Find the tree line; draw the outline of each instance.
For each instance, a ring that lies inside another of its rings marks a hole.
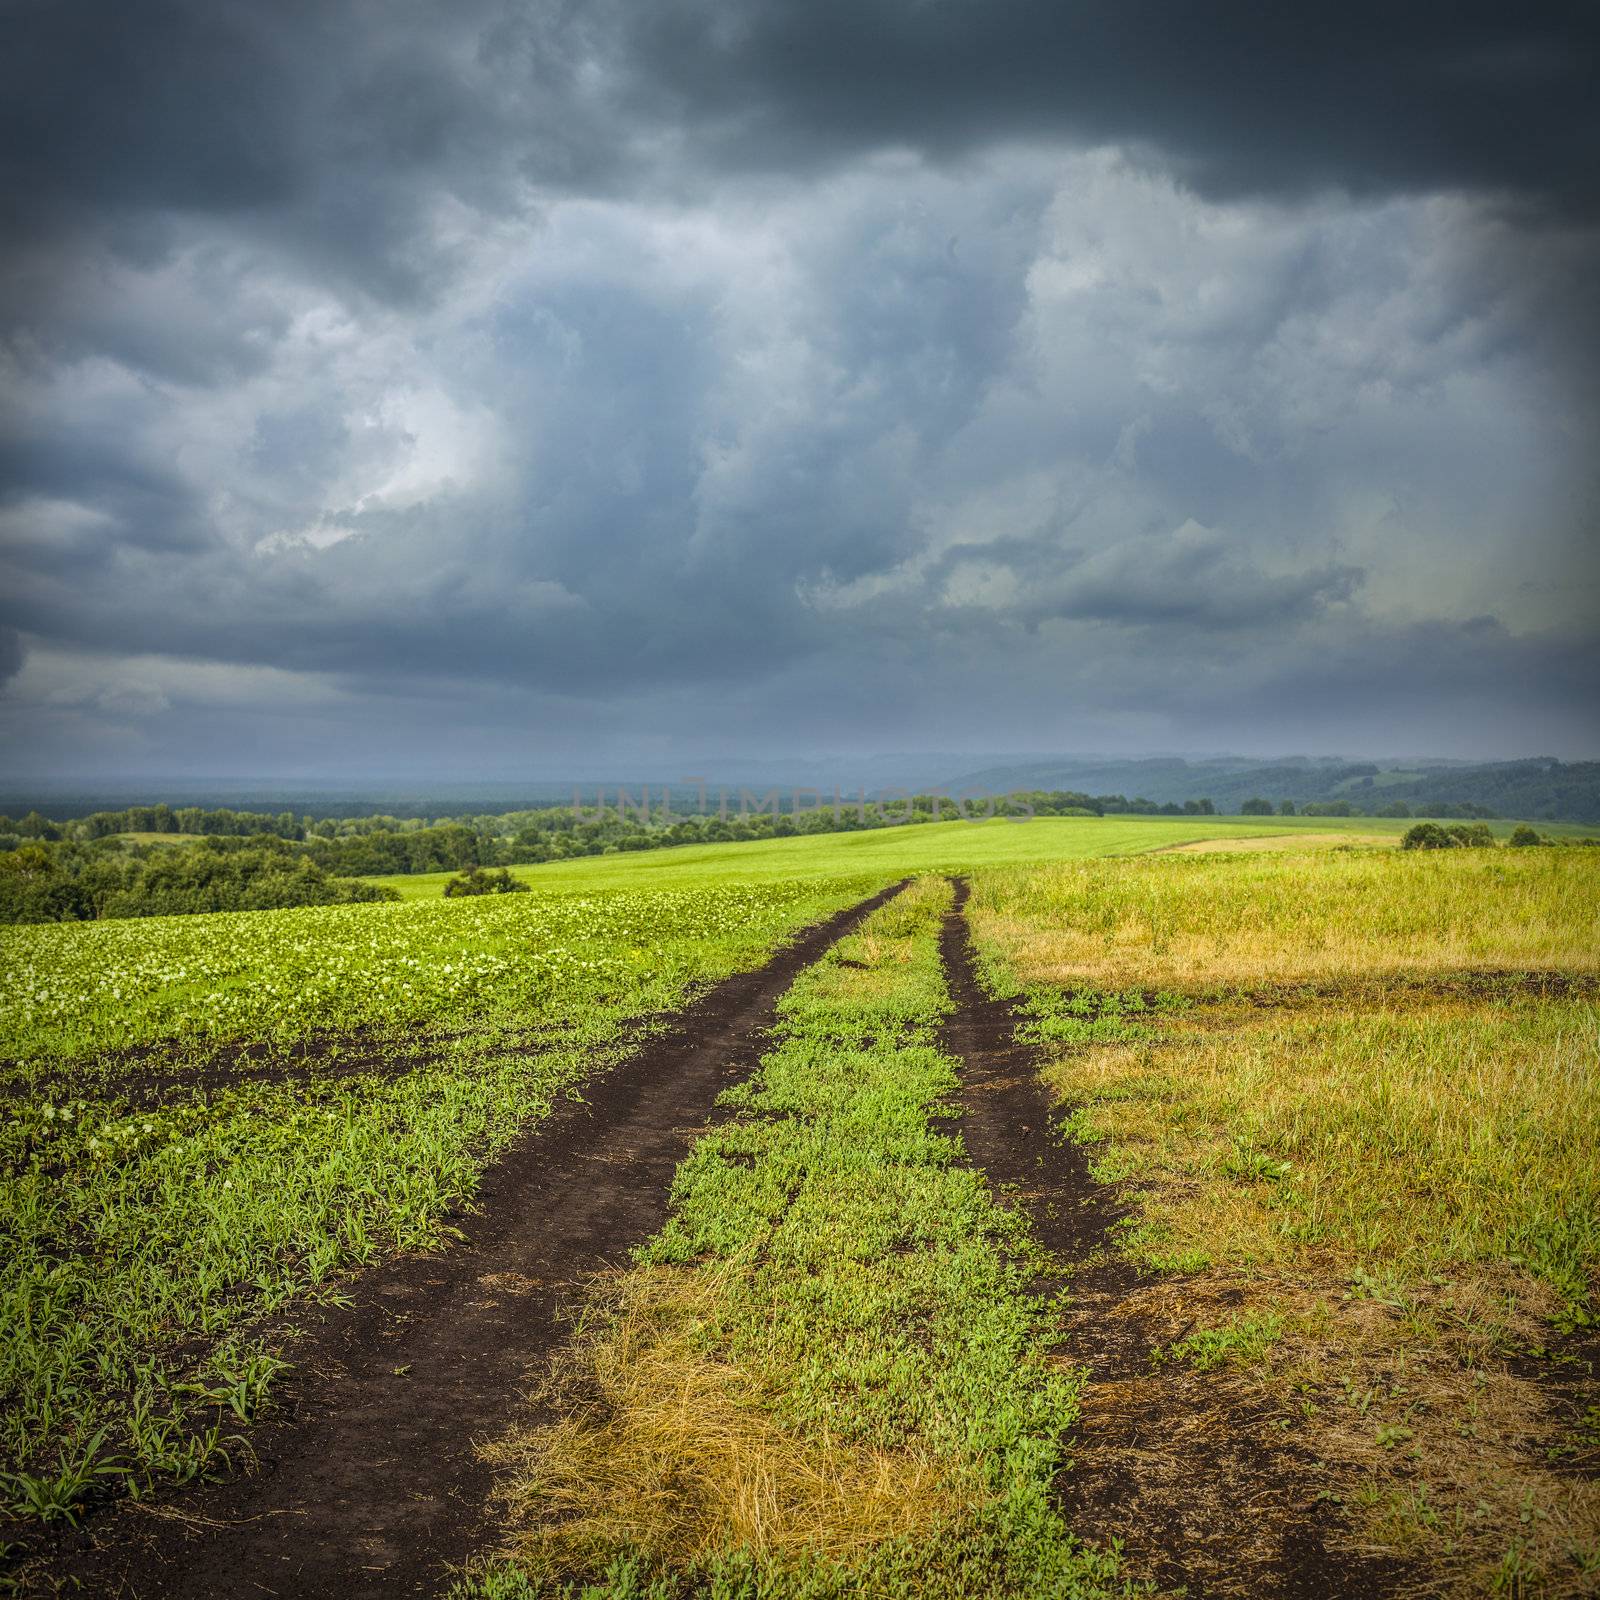
[[[776,791],[721,801],[714,811],[687,815],[620,792],[609,806],[602,790],[593,806],[558,806],[436,820],[374,816],[338,819],[154,804],[57,822],[34,811],[19,820],[0,815],[0,922],[36,922],[339,903],[392,897],[390,892],[354,880],[370,877],[448,872],[463,876],[449,893],[506,892],[505,868],[611,853],[874,829],[987,816],[1210,816],[1219,811],[1210,797],[1158,804],[1143,797],[1057,789],[1023,791],[993,800],[962,801],[940,794],[783,807]],[[1243,815],[1295,815],[1295,802],[1252,798],[1239,807]],[[1352,801],[1302,804],[1299,816],[1361,816]],[[1435,814],[1480,819],[1484,808],[1469,805]],[[1389,803],[1372,815],[1406,816],[1404,803]]]
[[[287,841],[270,836],[260,840],[214,838],[186,847],[146,846],[129,851],[82,841],[31,841],[0,855],[0,923],[36,923],[264,909],[399,899],[395,890],[333,875],[314,858]]]

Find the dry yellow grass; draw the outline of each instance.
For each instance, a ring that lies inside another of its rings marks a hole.
[[[1366,847],[1396,848],[1400,841],[1398,835],[1343,832],[1316,833],[1302,832],[1267,836],[1229,837],[1194,841],[1162,847],[1156,854],[1197,854],[1313,851],[1337,848]]]
[[[1383,1260],[1393,1271],[1418,1272],[1449,1262],[1526,1258],[1575,1293],[1600,1256],[1600,1010],[1592,1000],[1522,997],[1489,1003],[1412,992],[1394,1000],[1282,1013],[1200,1009],[1144,1029],[1146,1039],[1065,1050],[1047,1071],[1049,1084],[1109,1146],[1105,1170],[1118,1177],[1161,1180],[1145,1207],[1146,1234],[1166,1257],[1292,1268],[1310,1254],[1350,1264]]]
[[[1063,863],[1040,869],[995,871],[978,878],[971,904],[975,932],[1006,974],[1018,982],[1109,987],[1184,988],[1416,972],[1504,970],[1600,971],[1600,852],[1578,849],[1371,851],[1180,855]]]
[[[1328,1525],[1329,1544],[1377,1558],[1407,1595],[1579,1596],[1600,1590],[1600,1486],[1567,1465],[1594,1446],[1568,1366],[1527,1359],[1600,1300],[1600,1058],[1600,858],[1585,850],[1243,853],[1084,864],[983,879],[973,903],[991,972],[1026,991],[1050,1056],[1045,1077],[1094,1146],[1097,1173],[1124,1182],[1136,1219],[1122,1246],[1137,1259],[1173,1270],[1096,1312],[1133,1321],[1156,1347],[1181,1342],[1179,1358],[1127,1385],[1089,1390],[1085,1435],[1103,1439],[1105,1469],[1132,1476],[1150,1507],[1180,1489],[1117,1413],[1131,1402],[1178,1439],[1227,1428],[1255,1436],[1264,1460],[1290,1445],[1341,1511]],[[1115,992],[1155,989],[1187,998],[1127,1009]]]
[[[1563,1466],[1584,1443],[1581,1400],[1564,1391],[1559,1367],[1537,1382],[1514,1353],[1543,1347],[1574,1304],[1600,1290],[1600,1011],[1592,1000],[1525,995],[1489,1001],[1367,988],[1281,1013],[1224,1004],[1146,1017],[1136,1041],[1060,1046],[1045,1078],[1099,1143],[1097,1169],[1138,1195],[1138,1224],[1126,1243],[1136,1256],[1183,1271],[1136,1292],[1120,1310],[1143,1321],[1155,1346],[1201,1332],[1224,1373],[1192,1373],[1182,1361],[1142,1381],[1172,1435],[1244,1430],[1266,1453],[1297,1444],[1320,1464],[1321,1490],[1341,1508],[1329,1546],[1380,1559],[1405,1596],[1584,1596],[1600,1574],[1600,1484]],[[1093,1408],[1118,1401],[1118,1385],[1086,1397],[1086,1427],[1113,1442],[1084,1468],[1136,1475],[1153,1503],[1171,1473],[1131,1451],[1113,1415],[1096,1421]]]
[[[625,1549],[684,1567],[735,1547],[762,1556],[836,1561],[904,1535],[929,1534],[960,1513],[969,1500],[950,1479],[950,1462],[843,1442],[818,1429],[802,1434],[780,1425],[759,1375],[707,1353],[703,1325],[717,1316],[722,1295],[715,1268],[638,1267],[600,1288],[577,1340],[536,1400],[557,1413],[555,1422],[525,1428],[492,1447],[487,1456],[501,1472],[508,1525],[526,1530],[512,1553],[532,1573],[560,1573],[599,1567],[611,1553]]]

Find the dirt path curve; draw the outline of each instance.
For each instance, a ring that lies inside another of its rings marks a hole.
[[[1332,1513],[1315,1505],[1316,1485],[1287,1451],[1269,1453],[1256,1442],[1257,1429],[1236,1393],[1179,1363],[1154,1364],[1155,1347],[1182,1335],[1150,1316],[1146,1301],[1171,1285],[1108,1255],[1111,1228],[1127,1211],[1113,1189],[1092,1179],[1086,1149],[1056,1133],[1061,1111],[1040,1079],[1034,1052],[1014,1039],[1018,1018],[1010,1004],[987,995],[978,981],[965,911],[969,886],[957,879],[954,903],[941,928],[940,949],[954,1006],[943,1031],[942,1048],[963,1062],[960,1128],[969,1156],[1002,1198],[1026,1210],[1038,1240],[1063,1263],[1063,1275],[1033,1285],[1042,1296],[1072,1286],[1063,1317],[1062,1354],[1089,1369],[1082,1418],[1073,1443],[1075,1462],[1059,1481],[1059,1507],[1072,1529],[1095,1544],[1122,1540],[1134,1575],[1195,1600],[1214,1596],[1257,1595],[1275,1600],[1331,1600],[1382,1595],[1388,1586],[1380,1568],[1334,1556],[1324,1547],[1323,1530]]]
[[[63,1548],[40,1579],[63,1578],[96,1596],[212,1600],[225,1596],[338,1597],[434,1595],[446,1585],[446,1565],[466,1559],[479,1543],[490,1476],[473,1454],[473,1441],[501,1432],[523,1387],[525,1373],[565,1336],[559,1313],[567,1290],[644,1239],[665,1220],[670,1179],[721,1090],[754,1067],[778,1000],[801,970],[898,888],[898,884],[806,931],[765,966],[718,984],[627,1061],[585,1087],[587,1104],[561,1109],[491,1169],[477,1195],[479,1214],[463,1222],[466,1243],[440,1256],[398,1260],[358,1279],[354,1310],[332,1314],[295,1351],[298,1375],[284,1390],[291,1407],[284,1422],[257,1432],[261,1471],[176,1494],[154,1509],[127,1503],[92,1521],[74,1548]]]

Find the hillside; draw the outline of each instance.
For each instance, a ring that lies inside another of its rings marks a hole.
[[[1504,817],[1600,823],[1600,762],[1565,763],[1546,757],[1478,764],[1433,761],[1381,762],[1321,758],[1255,759],[1233,756],[1198,761],[1174,757],[1123,760],[1065,757],[963,772],[946,783],[949,792],[983,794],[1035,790],[1073,790],[1096,795],[1120,794],[1167,804],[1208,796],[1221,812],[1234,812],[1251,797],[1296,804],[1346,800],[1363,812],[1400,802],[1417,815],[1434,815],[1450,807],[1478,806]]]

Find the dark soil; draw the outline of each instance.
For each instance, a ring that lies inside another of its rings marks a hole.
[[[1558,1452],[1550,1462],[1558,1472],[1588,1479],[1600,1479],[1600,1344],[1600,1327],[1586,1326],[1553,1335],[1542,1348],[1516,1353],[1505,1362],[1509,1373],[1539,1387]]]
[[[179,1065],[174,1063],[171,1042],[136,1047],[90,1059],[0,1064],[0,1101],[34,1098],[59,1073],[69,1081],[68,1095],[148,1105],[185,1093],[204,1095],[246,1084],[269,1083],[313,1083],[366,1075],[394,1078],[444,1061],[449,1043],[468,1035],[446,1031],[397,1034],[363,1028],[345,1031],[328,1031],[281,1043],[258,1040],[227,1041],[191,1047]],[[507,1028],[499,1042],[509,1051],[537,1052],[558,1041],[564,1028]]]
[[[1600,994],[1600,974],[1552,971],[1483,969],[1432,973],[1386,973],[1331,982],[1312,981],[1267,985],[1232,993],[1234,997],[1264,1009],[1321,1006],[1331,999],[1371,997],[1383,1000],[1397,995],[1474,1001],[1493,1000],[1584,998]],[[1218,998],[1230,998],[1224,990]]]
[[[1326,1549],[1338,1513],[1316,1498],[1322,1485],[1309,1458],[1262,1439],[1272,1420],[1243,1386],[1177,1362],[1157,1363],[1156,1351],[1184,1336],[1184,1285],[1142,1271],[1110,1254],[1115,1225],[1128,1211],[1114,1187],[1092,1179],[1086,1148],[1059,1133],[1061,1112],[1039,1077],[1033,1051],[1014,1042],[1019,1018],[1010,1005],[987,995],[978,982],[963,910],[968,887],[958,880],[955,903],[943,926],[940,946],[955,1007],[944,1028],[943,1048],[962,1060],[961,1133],[972,1161],[985,1172],[998,1194],[1025,1209],[1038,1240],[1057,1258],[1057,1274],[1037,1282],[1041,1295],[1071,1287],[1061,1318],[1063,1356],[1087,1370],[1082,1415],[1072,1443],[1074,1460],[1058,1481],[1059,1506],[1071,1529],[1091,1544],[1122,1543],[1128,1575],[1196,1600],[1215,1595],[1248,1595],[1292,1600],[1379,1596],[1391,1587],[1385,1570]]]
[[[762,968],[720,982],[621,1065],[586,1086],[587,1100],[560,1109],[486,1173],[461,1245],[444,1254],[395,1260],[358,1280],[353,1308],[323,1315],[290,1352],[297,1367],[280,1389],[281,1420],[255,1433],[257,1471],[175,1493],[153,1504],[118,1503],[67,1537],[23,1574],[31,1588],[129,1597],[364,1597],[438,1594],[450,1569],[493,1541],[486,1523],[490,1476],[473,1445],[503,1431],[530,1374],[566,1336],[563,1309],[592,1273],[617,1263],[665,1220],[670,1180],[721,1091],[754,1068],[778,1000],[797,975],[862,916],[896,892],[897,885],[807,931]]]

